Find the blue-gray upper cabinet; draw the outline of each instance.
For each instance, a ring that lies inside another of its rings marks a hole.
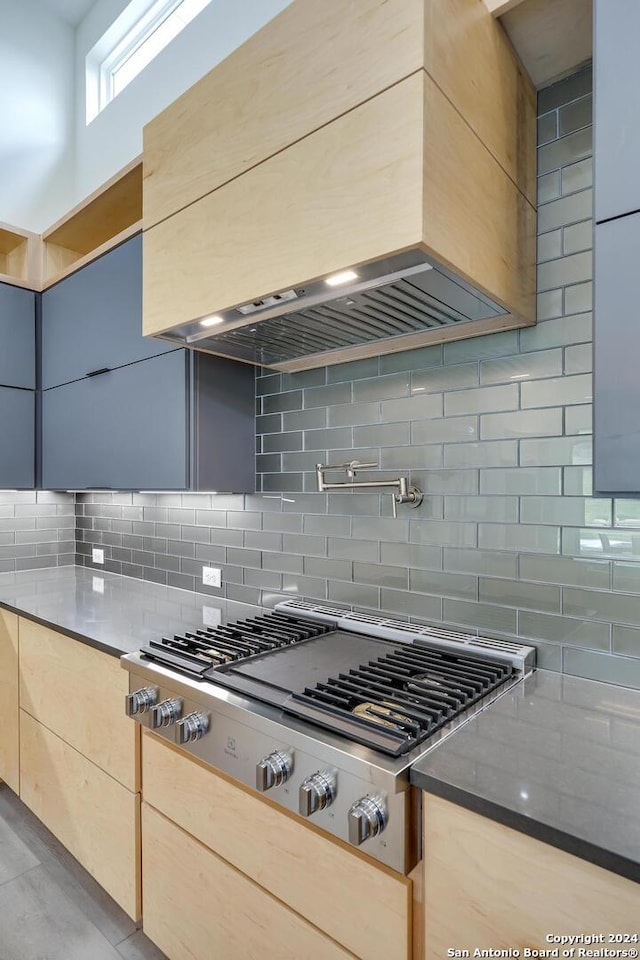
[[[80,379],[99,369],[113,369],[174,350],[174,345],[142,336],[142,238],[139,234],[45,291],[42,298],[42,388],[46,389]]]
[[[637,290],[638,263],[640,259],[640,213],[597,225],[595,230],[594,341],[594,490],[601,494],[640,494],[640,390],[638,372],[638,358],[640,354],[640,320]]]
[[[640,3],[636,0],[595,0],[594,13],[594,72],[595,218],[598,222],[640,209],[640,60],[638,54],[638,39],[640,35]]]
[[[35,352],[35,293],[3,283],[0,287],[0,385],[35,390],[36,365]]]
[[[44,391],[42,397],[42,486],[48,489],[114,488],[119,489],[181,489],[188,485],[188,452],[186,423],[187,369],[184,351],[177,351]]]
[[[9,489],[29,489],[35,486],[35,395],[34,391],[24,389],[0,387],[0,488]]]
[[[243,492],[255,490],[255,428],[254,371],[252,367],[176,348],[169,353],[43,391],[42,398],[42,483],[48,489],[112,488],[122,490],[173,490],[192,489]]]

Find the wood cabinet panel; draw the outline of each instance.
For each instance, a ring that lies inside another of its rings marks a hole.
[[[340,269],[413,247],[425,246],[434,257],[505,305],[516,317],[511,327],[535,320],[535,210],[485,146],[425,72],[420,71],[150,230],[144,233],[144,331],[150,335],[271,293],[299,286]]]
[[[407,79],[144,233],[144,332],[150,335],[266,294],[296,286],[349,265],[373,259],[382,251],[400,250],[419,243],[422,235],[423,71]]]
[[[7,611],[0,610],[0,776],[15,793],[19,793],[19,721],[18,620],[17,616]]]
[[[144,132],[144,225],[146,229],[237,176],[422,67],[424,0],[347,0],[297,0],[146,126]]]
[[[77,269],[126,240],[141,229],[142,207],[142,162],[140,157],[136,157],[120,171],[78,204],[61,219],[51,226],[42,236],[42,284],[45,289]]]
[[[140,811],[140,795],[130,792],[75,750],[21,710],[20,715],[21,748],[20,753],[21,799],[126,912],[134,921],[140,917],[139,817]]]
[[[20,618],[20,707],[130,790],[139,790],[139,729],[135,722],[125,716],[124,707],[125,696],[128,691],[128,675],[122,670],[118,659],[24,618]]]
[[[432,960],[446,956],[448,948],[469,949],[549,948],[544,937],[549,933],[574,934],[589,932],[636,932],[640,907],[640,885],[523,834],[432,795],[424,794],[424,863],[425,959]]]
[[[424,242],[428,250],[441,262],[501,303],[517,316],[535,323],[535,287],[536,211],[482,142],[435,84],[428,79],[425,85],[425,113]]]
[[[346,960],[352,955],[161,815],[145,803],[142,810],[143,844],[144,932],[173,960],[272,960],[300,960],[303,956],[319,960]]]
[[[344,946],[366,960],[407,960],[410,948],[409,936],[411,884],[405,878],[374,865],[355,852],[327,838],[268,803],[233,784],[149,734],[143,736],[143,773],[144,799],[221,856]]]
[[[41,245],[40,238],[37,234],[22,230],[0,222],[0,278],[8,280],[14,286],[26,288],[31,291],[39,289],[40,278]]]
[[[495,22],[484,5],[476,0],[427,0],[425,22],[425,68],[437,85],[532,205],[536,206],[536,90],[520,64],[502,27]],[[449,132],[445,126],[439,133],[444,138]],[[474,167],[469,163],[465,179]]]

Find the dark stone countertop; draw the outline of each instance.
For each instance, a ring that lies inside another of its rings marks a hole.
[[[435,747],[412,768],[411,781],[416,786],[640,883],[640,691],[540,670],[495,701]]]
[[[423,757],[412,769],[411,781],[416,786],[634,880],[640,882],[640,691],[539,670],[483,710]],[[116,656],[137,651],[142,643],[160,636],[258,614],[262,608],[77,566],[0,574],[0,606]]]
[[[88,644],[114,656],[137,651],[143,643],[161,636],[199,627],[205,622],[213,625],[262,612],[260,608],[212,596],[195,593],[79,566],[66,566],[55,568],[0,574],[0,606]]]

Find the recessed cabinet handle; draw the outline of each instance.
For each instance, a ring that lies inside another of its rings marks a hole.
[[[101,375],[106,373],[111,372],[111,368],[105,368],[100,368],[90,372],[86,374],[86,377],[93,377]]]

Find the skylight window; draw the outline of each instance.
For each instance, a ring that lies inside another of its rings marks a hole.
[[[89,54],[87,58],[87,123],[91,122],[145,67],[213,0],[133,0],[114,24]]]

